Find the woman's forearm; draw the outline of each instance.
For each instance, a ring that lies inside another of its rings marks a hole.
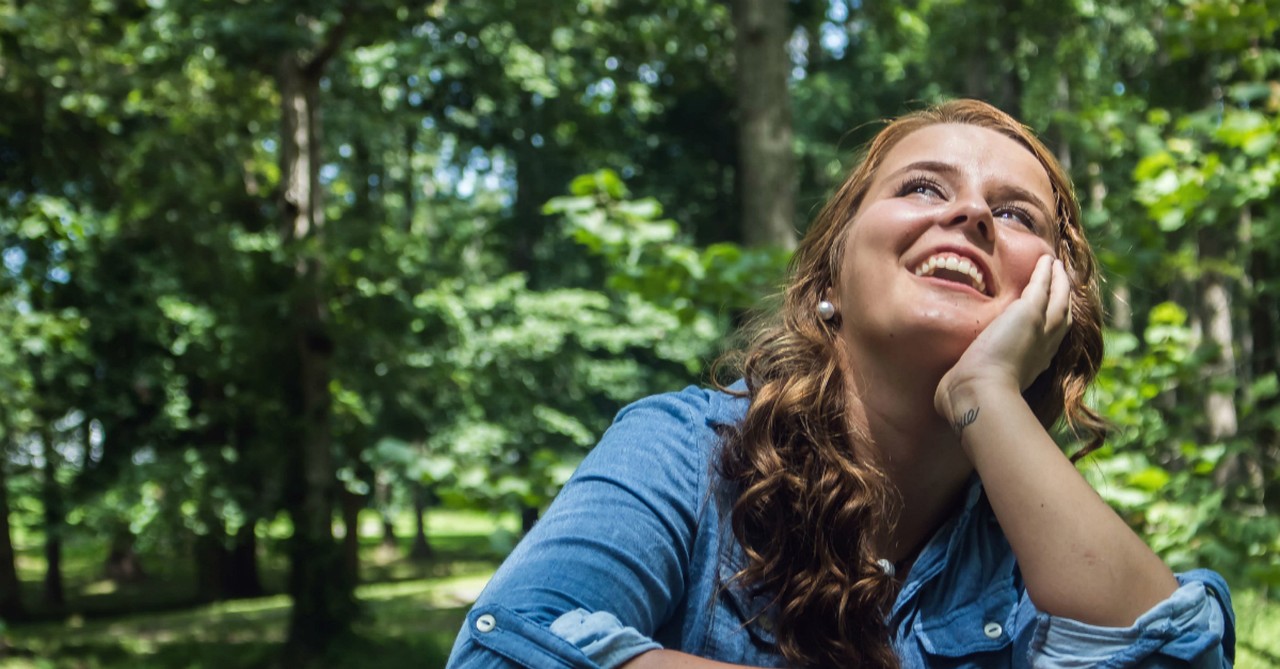
[[[1096,625],[1127,626],[1178,588],[1172,572],[1097,494],[1047,434],[1016,389],[993,384],[975,384],[954,390],[951,405],[955,418],[971,417],[960,430],[962,446],[977,470],[994,511],[1014,551],[1032,601],[1042,611]]]

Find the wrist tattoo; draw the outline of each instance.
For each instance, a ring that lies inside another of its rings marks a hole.
[[[975,407],[968,410],[958,418],[952,422],[953,430],[958,434],[962,432],[964,428],[974,423],[978,416],[980,408]]]

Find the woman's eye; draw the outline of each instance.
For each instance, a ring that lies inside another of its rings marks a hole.
[[[930,197],[942,197],[942,189],[938,184],[926,179],[912,179],[904,184],[900,189],[899,196],[920,195]]]
[[[1033,231],[1036,229],[1036,221],[1032,214],[1028,211],[1020,207],[1007,206],[994,212],[996,217],[1014,221]]]

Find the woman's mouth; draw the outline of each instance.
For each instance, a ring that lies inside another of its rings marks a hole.
[[[953,253],[943,252],[928,257],[913,270],[918,277],[931,277],[966,285],[987,296],[987,288],[984,275],[977,265],[968,259]]]

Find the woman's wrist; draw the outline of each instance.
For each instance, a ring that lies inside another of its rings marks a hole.
[[[935,397],[935,408],[953,429],[958,436],[963,437],[965,429],[976,423],[985,411],[989,413],[1011,402],[1024,402],[1014,380],[1003,380],[997,376],[984,376],[953,380],[944,378]]]

